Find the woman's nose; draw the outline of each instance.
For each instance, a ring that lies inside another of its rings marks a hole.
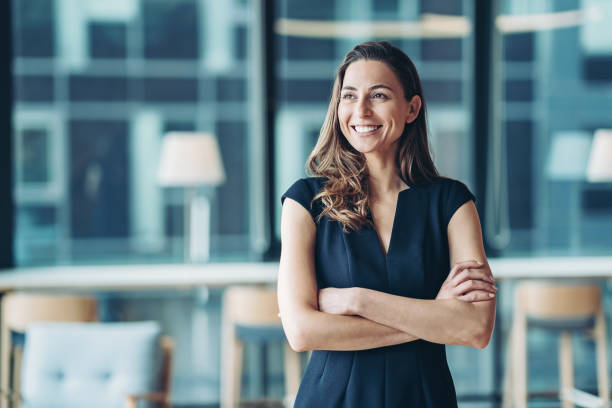
[[[368,98],[361,98],[357,103],[356,108],[357,114],[360,116],[365,117],[371,115],[371,106],[370,106]]]

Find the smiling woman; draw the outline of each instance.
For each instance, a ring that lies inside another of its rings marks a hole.
[[[338,71],[326,119],[307,165],[313,177],[297,180],[281,198],[283,205],[281,226],[282,246],[278,284],[280,315],[288,340],[295,351],[314,350],[301,384],[294,407],[451,407],[457,405],[453,381],[446,361],[445,344],[456,344],[482,348],[488,344],[493,328],[496,288],[484,254],[479,222],[472,195],[462,182],[439,176],[429,153],[424,98],[418,75],[411,61],[402,51],[386,42],[370,42],[358,45],[348,53]]]

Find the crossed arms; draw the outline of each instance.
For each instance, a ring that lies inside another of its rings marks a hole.
[[[427,300],[402,297],[363,288],[326,288],[318,291],[315,277],[314,254],[316,227],[310,215],[300,204],[288,198],[284,201],[281,224],[282,247],[278,281],[278,297],[282,323],[290,345],[296,351],[323,349],[328,350],[361,350],[399,344],[419,339],[442,344],[455,344],[483,348],[488,344],[493,330],[496,301],[488,295],[495,292],[494,283],[484,252],[478,215],[472,201],[467,202],[456,211],[448,225],[449,252],[452,268],[435,300]]]

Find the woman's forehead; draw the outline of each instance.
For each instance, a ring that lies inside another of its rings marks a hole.
[[[350,87],[358,89],[363,88],[368,88],[374,85],[385,85],[395,90],[402,87],[400,82],[393,70],[385,62],[361,59],[352,63],[346,69],[343,82],[343,87]]]

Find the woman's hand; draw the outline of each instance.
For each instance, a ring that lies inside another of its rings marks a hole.
[[[318,299],[319,311],[330,314],[345,315],[353,315],[354,314],[353,302],[355,298],[355,291],[359,288],[336,288],[331,287],[327,288],[321,289],[318,292]]]
[[[494,284],[495,282],[490,270],[488,264],[483,264],[476,261],[465,261],[454,265],[435,299],[448,299],[455,298],[469,302],[476,302],[494,299],[497,288]]]

